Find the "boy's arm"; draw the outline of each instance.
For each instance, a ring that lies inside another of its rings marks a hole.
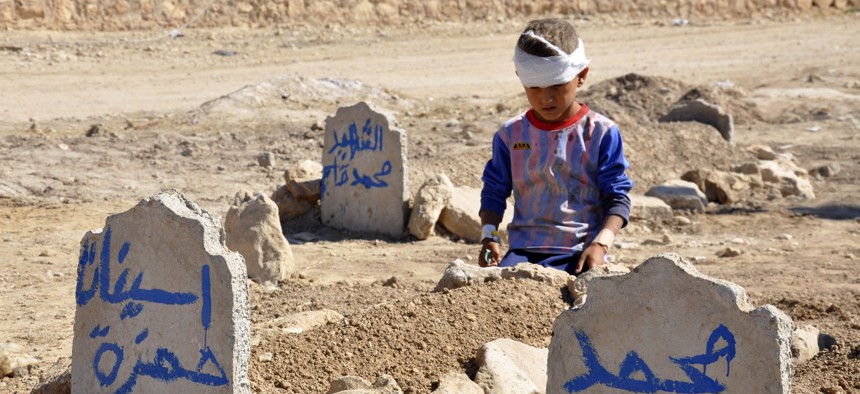
[[[493,155],[485,167],[482,179],[484,183],[481,193],[481,207],[479,212],[482,227],[490,225],[497,230],[501,222],[506,206],[506,199],[510,196],[512,189],[510,162],[510,152],[498,133],[493,138]],[[480,266],[495,266],[500,262],[500,244],[493,237],[481,239],[482,245],[478,260]]]
[[[597,178],[601,196],[601,204],[605,219],[599,232],[583,252],[578,262],[575,272],[577,274],[605,263],[604,259],[618,232],[629,222],[630,206],[629,191],[634,184],[624,172],[630,166],[623,154],[623,144],[617,127],[613,126],[601,140],[599,165]]]

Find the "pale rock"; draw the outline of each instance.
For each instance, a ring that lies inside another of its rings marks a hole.
[[[339,323],[344,321],[344,316],[334,310],[325,309],[321,310],[300,312],[287,316],[273,319],[257,325],[255,328],[263,332],[271,332],[285,334],[297,334],[311,330],[325,325],[331,323]]]
[[[738,202],[749,194],[753,184],[757,182],[752,180],[750,176],[738,173],[732,173],[715,170],[703,169],[689,171],[682,176],[681,179],[694,183],[703,191],[708,201],[717,202],[721,204],[730,204]],[[761,184],[761,179],[756,183]]]
[[[41,375],[39,384],[32,389],[30,394],[71,394],[71,358],[65,357],[61,357],[46,371]]]
[[[637,389],[641,392],[661,392],[659,382],[691,382],[682,368],[686,365],[724,386],[720,390],[729,393],[788,393],[792,369],[790,345],[792,321],[785,313],[770,305],[756,308],[750,305],[743,289],[732,283],[707,277],[674,254],[664,254],[649,259],[625,275],[596,278],[588,283],[588,299],[584,304],[564,312],[554,321],[552,338],[549,348],[547,393],[587,392],[600,394],[622,392],[611,382],[628,378],[644,384]],[[704,367],[694,361],[706,357],[714,359]],[[625,369],[632,371],[628,376],[618,371]],[[646,379],[642,379],[642,371],[647,371]]]
[[[794,164],[783,160],[779,161],[773,160],[769,161],[761,161],[760,165],[762,173],[762,177],[765,182],[769,182],[775,184],[782,197],[793,196],[797,196],[809,199],[816,198],[810,181],[798,174],[798,170]]]
[[[661,199],[644,195],[631,193],[629,195],[631,202],[630,221],[646,220],[652,222],[663,222],[673,220],[673,215],[672,208]]]
[[[506,338],[501,338],[488,343],[483,346],[478,350],[475,362],[480,367],[475,377],[475,382],[488,394],[506,394],[510,393],[537,394],[545,392],[547,373],[547,362],[548,350],[535,347]]]
[[[314,204],[320,200],[321,187],[321,183],[323,172],[323,166],[319,162],[308,160],[304,160],[294,167],[286,169],[284,176],[287,190],[298,200],[310,202]]]
[[[336,380],[331,383],[329,389],[326,394],[400,394],[404,393],[392,376],[385,374],[380,374],[372,385],[360,377],[351,376],[347,376]]]
[[[792,335],[791,351],[794,365],[798,365],[811,359],[820,352],[818,340],[819,342],[820,329],[810,325],[805,325],[795,329]]]
[[[659,185],[656,185],[646,192],[646,196],[651,196],[661,199],[674,209],[679,210],[691,210],[697,212],[704,212],[708,202],[706,197],[702,191],[694,183],[682,180],[671,180]]]
[[[740,250],[736,248],[731,247],[727,247],[727,248],[721,250],[717,252],[717,256],[723,258],[730,258],[739,256],[743,254],[743,251]]]
[[[702,99],[696,99],[688,101],[681,101],[675,104],[666,115],[662,116],[659,120],[662,122],[693,121],[710,125],[717,129],[723,138],[731,144],[733,140],[734,125],[732,115],[726,112],[722,107],[708,102]]]
[[[226,216],[225,225],[227,236],[227,247],[238,252],[244,257],[247,268],[248,277],[264,283],[276,283],[280,280],[285,279],[292,270],[294,265],[293,256],[290,246],[283,234],[278,214],[278,208],[274,202],[263,194],[258,193],[254,196],[247,192],[239,192],[236,197]]]
[[[830,163],[812,168],[809,172],[810,175],[818,179],[828,178],[837,175],[841,170],[841,166],[837,163]]]
[[[276,161],[275,155],[271,152],[265,152],[258,155],[257,159],[258,165],[265,168],[274,167],[275,165],[275,159]]]
[[[529,263],[523,263],[513,267],[480,267],[476,265],[466,264],[463,260],[457,259],[448,265],[434,290],[437,292],[443,289],[454,289],[466,286],[504,279],[528,279],[546,283],[564,283],[570,275],[564,271]]]
[[[447,373],[440,378],[439,386],[432,392],[435,394],[484,394],[483,389],[476,383],[469,378],[465,373],[452,371]]]
[[[607,264],[595,267],[588,271],[577,276],[570,276],[567,281],[566,287],[574,300],[574,307],[584,304],[587,298],[588,283],[596,278],[623,275],[629,273],[630,269],[623,265],[619,264]]]
[[[275,190],[271,196],[270,199],[276,203],[278,210],[278,215],[281,221],[285,221],[302,215],[312,210],[316,204],[306,200],[297,199],[290,191],[288,186],[284,185]]]
[[[746,150],[756,156],[757,159],[762,160],[776,160],[777,156],[776,152],[771,148],[767,146],[763,145],[755,145],[747,148]]]
[[[448,205],[442,210],[439,221],[442,226],[453,234],[467,241],[476,243],[481,241],[481,222],[479,214],[480,208],[480,189],[464,186],[454,187],[454,191]],[[503,241],[506,241],[507,233],[506,228],[513,218],[513,207],[509,202],[498,230]]]
[[[414,200],[414,205],[411,212],[408,227],[410,234],[421,240],[426,239],[431,235],[442,211],[448,204],[454,192],[454,188],[449,178],[443,174],[437,174],[436,176],[428,178],[422,186]]]

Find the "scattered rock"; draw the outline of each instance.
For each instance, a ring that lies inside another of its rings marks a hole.
[[[41,375],[40,383],[31,390],[30,394],[71,394],[71,358],[64,357],[58,359],[50,368]]]
[[[413,207],[409,218],[408,227],[410,234],[421,240],[427,239],[433,232],[433,230],[443,210],[448,204],[454,193],[454,188],[452,183],[448,177],[444,174],[438,174],[427,179],[418,192],[415,198]]]
[[[810,176],[812,176],[818,179],[827,178],[837,175],[841,170],[841,166],[837,163],[831,163],[824,165],[813,168],[809,171]]]
[[[673,219],[673,215],[672,208],[661,199],[654,197],[631,193],[629,196],[631,201],[630,221],[644,220],[652,222],[667,222]]]
[[[278,215],[281,221],[285,221],[302,215],[312,210],[316,204],[306,200],[296,198],[290,191],[288,187],[284,185],[275,190],[271,196],[270,199],[276,203],[278,210]]]
[[[463,372],[452,372],[454,371],[444,374],[440,379],[439,385],[437,389],[432,392],[435,394],[484,394],[484,390],[478,384],[474,382]]]
[[[263,332],[277,332],[291,334],[299,334],[330,323],[336,323],[343,322],[344,316],[334,310],[326,309],[321,310],[300,312],[284,317],[277,318],[260,324],[257,328]]]
[[[264,283],[276,283],[280,280],[285,279],[293,268],[294,263],[291,248],[283,234],[278,214],[278,207],[272,200],[262,194],[258,193],[254,196],[247,192],[238,192],[233,204],[228,211],[225,221],[226,239],[227,245],[230,249],[238,252],[244,257],[247,270],[248,277]]]
[[[727,247],[727,248],[717,252],[717,256],[723,258],[730,258],[739,256],[743,254],[743,251],[740,250],[736,248],[731,247]]]
[[[297,166],[287,169],[284,174],[287,190],[297,199],[315,204],[320,200],[322,173],[323,175],[323,166],[318,162],[309,160],[305,160],[300,162]]]
[[[722,107],[708,102],[702,99],[697,99],[690,101],[682,101],[677,103],[670,109],[669,113],[660,118],[660,122],[689,121],[694,121],[710,125],[716,128],[724,139],[730,143],[733,142],[734,123],[732,115],[727,113]]]
[[[570,275],[564,271],[545,267],[535,264],[525,263],[512,267],[491,267],[483,268],[476,265],[467,264],[462,260],[458,259],[449,264],[434,290],[436,292],[446,289],[454,289],[466,286],[503,279],[529,279],[547,283],[564,283]]]
[[[805,362],[811,359],[819,353],[819,347],[818,340],[820,333],[819,329],[810,325],[807,325],[796,328],[792,335],[791,348],[792,356],[794,364],[797,365]]]
[[[706,197],[703,192],[699,189],[695,183],[682,180],[672,180],[653,187],[645,195],[661,199],[674,209],[681,210],[689,210],[697,212],[704,212],[708,202]]]
[[[265,152],[258,155],[257,160],[258,165],[262,167],[267,168],[274,167],[276,159],[274,153],[270,152]]]
[[[442,226],[453,234],[467,241],[476,243],[481,241],[481,223],[479,215],[480,207],[480,189],[464,186],[454,187],[452,196],[447,206],[442,210],[439,221]],[[499,227],[499,232],[504,242],[507,238],[506,226],[513,218],[513,208],[509,202],[502,221]]]
[[[349,376],[333,381],[329,389],[326,394],[333,394],[337,393],[344,394],[401,394],[404,393],[392,376],[385,374],[380,374],[372,385],[360,377]]]
[[[475,361],[479,368],[474,381],[487,393],[540,393],[545,392],[547,375],[547,362],[548,350],[534,347],[506,338],[501,338],[488,343],[481,347],[478,351]]]

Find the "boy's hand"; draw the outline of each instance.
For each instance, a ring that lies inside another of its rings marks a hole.
[[[605,260],[606,248],[596,243],[591,243],[585,251],[581,255],[578,261],[574,274],[579,275],[584,272],[588,271],[595,267],[606,264]]]
[[[482,246],[479,255],[479,266],[483,267],[494,266],[498,266],[500,259],[500,245],[496,242],[489,239],[484,239],[482,242]]]

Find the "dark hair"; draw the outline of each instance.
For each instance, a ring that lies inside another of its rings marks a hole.
[[[517,45],[520,49],[529,54],[541,57],[548,57],[560,55],[556,51],[548,47],[543,42],[524,34],[531,30],[534,34],[543,38],[568,54],[577,49],[579,36],[574,27],[566,21],[559,19],[553,18],[551,19],[543,19],[530,21],[518,39]]]

